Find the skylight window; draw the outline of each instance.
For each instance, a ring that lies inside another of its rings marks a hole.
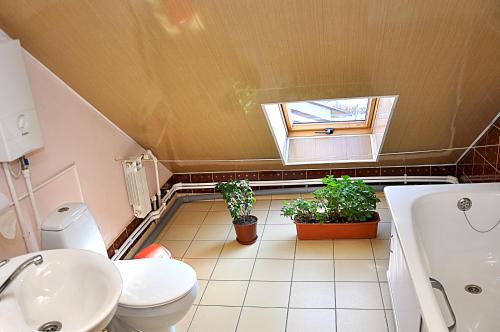
[[[284,103],[280,104],[289,131],[308,131],[324,130],[325,128],[342,129],[351,129],[370,128],[376,106],[377,98],[353,98],[349,99],[334,99],[312,100]]]
[[[315,164],[377,162],[382,147],[393,110],[397,100],[397,95],[326,99],[270,103],[262,105],[268,123],[279,153],[284,165],[300,165]]]

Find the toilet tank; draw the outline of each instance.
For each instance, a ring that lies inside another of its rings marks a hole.
[[[101,254],[107,256],[107,252],[104,241],[100,233],[94,218],[86,205],[82,203],[67,203],[60,206],[47,217],[46,221],[42,225],[41,230],[42,250],[69,248],[90,250]]]

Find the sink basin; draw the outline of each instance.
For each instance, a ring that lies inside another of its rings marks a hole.
[[[59,249],[31,253],[13,258],[5,265],[0,268],[0,284],[24,261],[38,254],[42,255],[44,261],[39,265],[30,265],[10,284],[0,296],[0,332],[55,331],[78,332],[100,332],[110,322],[116,310],[122,287],[122,281],[119,271],[108,258],[96,253],[84,250],[72,249]]]

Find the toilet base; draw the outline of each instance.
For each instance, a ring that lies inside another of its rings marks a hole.
[[[138,330],[130,326],[115,316],[108,326],[106,328],[108,332],[144,332],[139,330]],[[163,327],[159,329],[148,329],[148,331],[146,332],[176,332],[175,326],[172,326],[168,327]]]

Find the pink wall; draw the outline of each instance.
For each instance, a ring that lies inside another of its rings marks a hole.
[[[59,174],[55,179],[35,192],[43,220],[57,205],[70,201],[83,201],[89,206],[98,224],[107,245],[111,244],[134,217],[128,202],[121,163],[115,159],[139,154],[144,151],[142,147],[113,124],[61,80],[26,52],[25,57],[26,66],[45,142],[44,149],[29,154],[33,186],[36,187]],[[0,235],[0,259],[24,253],[26,249],[18,226],[16,238],[9,241]],[[26,192],[23,178],[14,180],[18,197],[22,197]],[[34,223],[28,199],[21,200],[24,215]],[[11,198],[3,171],[0,175],[0,191]],[[161,183],[165,182],[172,173],[161,164],[160,171]]]

